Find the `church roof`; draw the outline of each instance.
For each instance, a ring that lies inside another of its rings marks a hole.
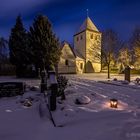
[[[70,48],[71,51],[77,60],[84,60],[83,56],[76,50],[74,50],[68,42],[64,41],[63,41],[61,45],[61,50],[66,46]]]
[[[76,55],[73,49],[69,43],[65,41],[63,41],[61,45],[61,51],[65,46],[66,44],[70,49],[74,56],[76,57]]]
[[[90,30],[99,32],[99,31],[95,25],[94,24],[88,16],[81,26],[79,30],[79,32],[81,32],[88,29]]]

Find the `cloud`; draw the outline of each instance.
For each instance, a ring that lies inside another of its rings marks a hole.
[[[1,18],[7,16],[13,15],[19,13],[28,12],[28,11],[33,9],[38,6],[45,4],[47,4],[47,0],[1,0],[0,3],[0,16]]]
[[[130,29],[132,29],[136,24],[140,24],[140,18],[139,20],[140,14],[139,8],[140,6],[140,1],[138,0],[0,0],[0,33],[1,35],[5,35],[15,23],[15,19],[18,14],[21,14],[24,23],[26,28],[28,29],[28,28],[32,23],[34,17],[39,13],[41,13],[49,17],[57,34],[60,38],[62,40],[64,39],[72,41],[72,36],[82,23],[83,21],[86,17],[86,10],[88,7],[89,11],[89,15],[99,29],[100,30],[104,30],[107,28],[111,28],[116,29],[120,32],[125,36],[130,33]],[[127,33],[127,28],[129,31],[129,33]]]

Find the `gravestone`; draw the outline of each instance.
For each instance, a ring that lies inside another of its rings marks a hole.
[[[39,80],[41,77],[40,72],[40,68],[38,68],[38,76]]]
[[[130,71],[131,69],[128,65],[125,69],[125,80],[129,82],[130,82]]]
[[[23,95],[25,90],[25,84],[22,82],[3,82],[1,83],[0,84],[0,97],[10,97],[19,95]]]
[[[48,97],[48,101],[49,109],[52,111],[56,110],[56,98],[58,90],[58,86],[55,72],[54,71],[50,71],[48,74],[50,75],[48,75],[49,77],[49,81],[48,79],[49,84]]]

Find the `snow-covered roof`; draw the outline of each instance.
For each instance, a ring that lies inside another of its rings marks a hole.
[[[94,24],[88,16],[81,26],[79,30],[79,32],[81,32],[87,29],[99,32],[99,31],[95,25]]]
[[[65,45],[70,48],[71,51],[76,58],[76,55],[73,49],[69,43],[65,41],[63,41],[61,45],[61,51],[65,46]]]
[[[84,58],[78,51],[73,49],[69,43],[65,41],[63,41],[61,47],[61,51],[66,44],[70,49],[73,54],[77,60],[84,60]]]

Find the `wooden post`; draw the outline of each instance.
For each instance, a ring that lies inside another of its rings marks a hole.
[[[130,82],[130,70],[131,70],[129,66],[128,65],[125,69],[125,80],[129,82]]]

